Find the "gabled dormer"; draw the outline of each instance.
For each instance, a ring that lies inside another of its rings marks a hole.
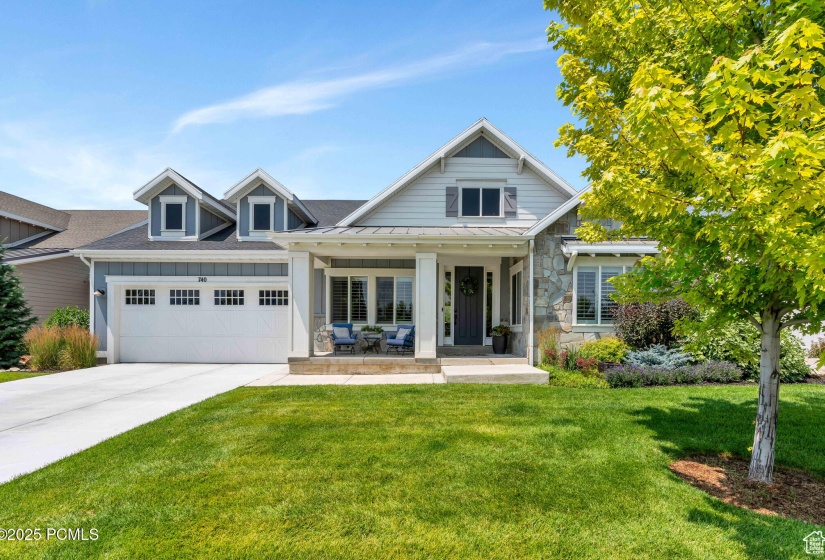
[[[167,169],[133,194],[136,200],[147,205],[149,212],[148,230],[150,241],[194,241],[206,238],[236,223],[236,214],[230,206],[215,198],[199,187],[170,168]]]
[[[269,232],[297,229],[317,224],[317,220],[301,201],[287,188],[261,169],[257,169],[226,192],[225,197],[227,202],[234,205],[238,217],[237,238],[242,241],[259,240],[266,238]]]
[[[536,158],[485,119],[481,119],[443,146],[409,172],[337,224],[341,226],[361,226],[510,227],[529,228],[575,195],[577,191]]]

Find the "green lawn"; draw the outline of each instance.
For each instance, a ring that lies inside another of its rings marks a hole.
[[[4,372],[0,372],[0,383],[41,376],[45,375],[49,375],[56,372],[34,372],[26,370],[27,371],[11,372],[8,371]]]
[[[620,390],[582,390],[536,386],[443,385],[433,386],[316,387],[242,388],[146,425],[0,488],[0,527],[97,527],[101,538],[94,542],[0,543],[0,558],[197,558],[552,558],[805,558],[802,538],[816,527],[805,523],[760,515],[720,503],[679,480],[666,469],[672,459],[691,451],[747,455],[752,436],[757,390],[756,386],[715,386]],[[799,385],[782,387],[777,461],[825,477],[825,386]]]

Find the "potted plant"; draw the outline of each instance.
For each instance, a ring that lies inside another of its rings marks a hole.
[[[502,323],[492,328],[492,340],[493,352],[496,354],[505,354],[508,342],[508,338],[511,332],[510,326]]]

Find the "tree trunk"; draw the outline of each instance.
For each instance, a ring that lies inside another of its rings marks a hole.
[[[767,484],[773,484],[774,457],[779,395],[780,322],[776,319],[777,314],[772,312],[764,314],[762,324],[758,407],[755,425],[755,432],[749,474],[749,479]]]

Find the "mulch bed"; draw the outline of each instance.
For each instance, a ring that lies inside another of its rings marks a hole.
[[[782,516],[825,525],[825,481],[817,479],[800,470],[785,468],[777,468],[774,473],[774,485],[768,486],[747,480],[749,462],[745,460],[721,456],[694,456],[677,461],[670,466],[671,471],[687,482],[730,504],[764,514]]]

